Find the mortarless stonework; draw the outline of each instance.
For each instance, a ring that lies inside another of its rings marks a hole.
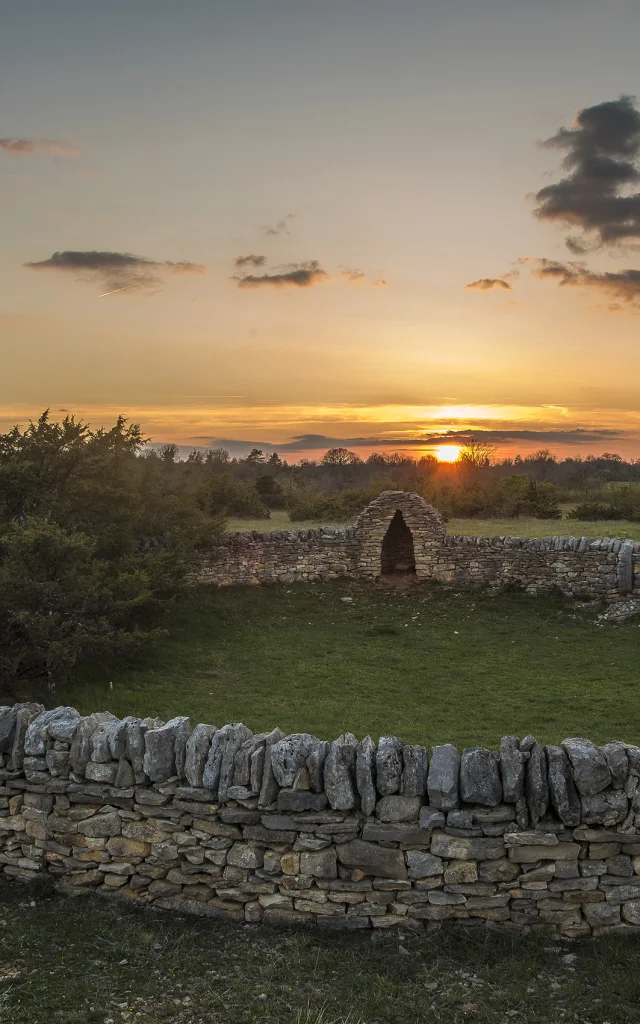
[[[381,575],[385,534],[398,511],[412,534],[416,579],[434,581],[450,586],[473,586],[487,588],[515,587],[537,595],[555,590],[574,597],[601,598],[640,593],[640,543],[616,539],[558,538],[530,539],[445,536],[445,525],[439,512],[414,493],[386,491],[360,514],[354,527],[263,533],[226,534],[217,538],[192,574],[192,581],[228,585],[328,580],[343,577],[373,579]]]
[[[472,747],[460,754],[450,743],[428,750],[391,736],[359,741],[348,732],[330,744],[307,734],[284,735],[280,730],[255,735],[242,724],[192,727],[188,718],[119,720],[107,712],[82,717],[72,708],[45,710],[38,704],[0,707],[0,870],[5,878],[25,883],[47,874],[67,892],[115,894],[134,903],[242,922],[317,925],[332,929],[435,929],[446,921],[469,927],[487,922],[522,933],[547,928],[567,937],[640,927],[640,748],[616,741],[600,747],[583,738],[569,738],[560,745],[543,747],[532,737],[504,736],[498,752]]]

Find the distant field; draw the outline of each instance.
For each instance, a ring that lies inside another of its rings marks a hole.
[[[523,517],[515,519],[451,519],[447,524],[447,533],[474,536],[513,536],[537,538],[551,536],[584,536],[594,539],[607,536],[640,541],[640,522],[612,521],[586,522],[566,519],[556,520],[543,520]],[[327,522],[308,521],[291,523],[287,511],[272,511],[270,519],[251,519],[229,518],[227,525],[227,532],[291,530],[315,528],[327,526],[351,525],[353,521]]]
[[[113,668],[94,663],[75,684],[57,687],[55,702],[76,706],[82,713],[106,709],[118,714],[158,715],[165,719],[180,713],[216,725],[241,720],[256,732],[279,726],[288,732],[307,731],[331,740],[347,729],[361,736],[395,734],[410,742],[496,745],[502,733],[533,734],[542,742],[557,742],[567,736],[588,736],[598,743],[613,739],[640,742],[640,704],[637,699],[640,626],[633,622],[618,626],[596,624],[594,609],[579,611],[575,605],[552,597],[535,598],[514,592],[497,596],[452,592],[417,582],[403,589],[346,579],[327,583],[305,583],[264,587],[198,588],[167,617],[168,636],[129,666]]]

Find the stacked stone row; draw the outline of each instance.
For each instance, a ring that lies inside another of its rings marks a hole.
[[[160,719],[127,717],[121,720],[106,711],[83,717],[72,707],[46,710],[35,703],[0,708],[0,766],[10,774],[23,772],[28,782],[41,786],[53,777],[107,785],[122,789],[175,779],[205,793],[207,800],[223,804],[233,800],[251,808],[302,811],[313,810],[360,811],[367,817],[375,812],[384,820],[432,820],[439,825],[468,828],[472,818],[467,806],[512,805],[518,828],[535,827],[550,811],[563,825],[598,824],[630,830],[640,825],[640,748],[617,741],[599,747],[584,738],[568,738],[560,745],[541,746],[534,737],[503,736],[499,752],[472,746],[461,753],[451,744],[435,746],[430,756],[425,746],[405,744],[395,736],[381,737],[377,745],[369,736],[359,741],[349,732],[330,743],[306,733],[285,736],[280,729],[254,735],[242,722],[217,727],[198,723],[192,730],[189,718],[177,717],[164,724]]]

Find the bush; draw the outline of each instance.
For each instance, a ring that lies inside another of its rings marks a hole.
[[[143,459],[139,457],[144,442],[138,425],[128,426],[121,417],[110,430],[92,430],[68,416],[62,423],[50,423],[47,412],[23,431],[16,427],[0,437],[0,680],[6,687],[18,679],[45,678],[51,687],[82,658],[121,656],[159,634],[154,619],[168,608],[183,588],[187,568],[198,548],[223,528],[224,520],[211,500],[206,481],[196,479],[187,463],[177,463],[174,445]]]

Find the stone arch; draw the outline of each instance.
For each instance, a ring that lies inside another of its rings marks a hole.
[[[410,552],[407,533],[411,536],[414,572],[419,579],[432,577],[434,559],[443,542],[445,534],[444,520],[438,511],[417,494],[403,491],[385,491],[365,508],[356,520],[355,529],[358,546],[358,574],[376,578],[388,570],[395,553],[399,556],[395,564],[407,564],[404,556]]]

